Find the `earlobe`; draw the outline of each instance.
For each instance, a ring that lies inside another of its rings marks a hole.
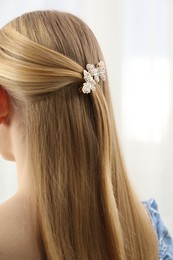
[[[0,124],[3,122],[4,118],[5,117],[0,117]]]
[[[8,95],[6,91],[0,86],[0,125],[4,120],[7,116],[8,116],[10,111],[9,104]]]

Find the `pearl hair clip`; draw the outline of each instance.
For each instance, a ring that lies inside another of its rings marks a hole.
[[[100,81],[100,77],[104,82],[106,79],[105,72],[105,68],[104,63],[105,62],[101,61],[97,64],[97,67],[96,67],[92,64],[87,64],[86,68],[87,69],[83,71],[85,81],[87,81],[83,84],[82,91],[83,93],[87,94],[91,92],[92,91],[90,90],[95,91],[96,85]]]

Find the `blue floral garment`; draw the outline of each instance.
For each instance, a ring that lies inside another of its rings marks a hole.
[[[173,260],[173,240],[170,235],[167,229],[162,220],[158,210],[158,206],[155,200],[154,199],[150,199],[150,200],[142,202],[147,209],[151,218],[151,220],[156,231],[158,239],[159,245],[159,260]]]

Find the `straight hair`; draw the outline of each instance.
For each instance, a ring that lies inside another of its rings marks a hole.
[[[78,91],[84,82],[83,71],[88,63],[95,64],[100,61],[105,61],[97,41],[91,29],[80,19],[72,14],[56,11],[34,11],[20,16],[5,26],[0,31],[0,84],[8,93],[14,106],[20,115],[21,126],[19,130],[25,141],[26,153],[31,170],[30,175],[32,182],[37,221],[37,240],[43,259],[56,260],[158,260],[158,246],[155,232],[146,210],[137,197],[127,175],[120,149],[109,88],[108,79],[97,84],[96,90],[87,95]]]

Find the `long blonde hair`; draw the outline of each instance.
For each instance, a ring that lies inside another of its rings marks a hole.
[[[78,91],[84,82],[82,73],[87,63],[95,64],[104,59],[96,39],[92,32],[85,23],[72,14],[56,11],[37,11],[25,14],[15,19],[0,30],[0,84],[7,92],[19,110],[23,133],[25,137],[28,160],[32,169],[31,174],[37,212],[38,242],[44,259],[53,260],[78,260],[117,260],[158,260],[158,252],[156,236],[149,218],[144,208],[134,192],[128,179],[120,150],[115,124],[108,84],[108,80],[104,82],[100,82],[95,91],[87,95]]]

